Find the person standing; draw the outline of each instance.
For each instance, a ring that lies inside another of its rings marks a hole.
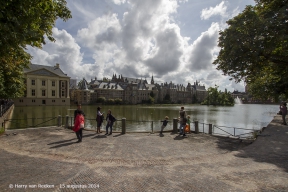
[[[85,115],[81,108],[81,104],[79,104],[78,103],[77,108],[74,112],[74,124],[73,131],[75,132],[78,139],[77,143],[82,142],[82,132],[84,128],[85,121],[85,117],[84,117]]]
[[[116,119],[112,114],[110,109],[109,108],[106,118],[107,123],[106,128],[106,134],[104,135],[108,135],[108,129],[110,126],[110,131],[109,135],[113,134],[112,133],[112,130],[113,124],[116,120]]]
[[[287,109],[287,104],[285,101],[280,107],[280,109],[282,113],[282,115],[283,125],[287,125],[286,121]]]
[[[163,123],[161,127],[160,135],[162,135],[164,128],[167,126],[169,117],[167,115],[164,120],[160,122],[164,122]]]
[[[180,132],[179,135],[182,135],[182,133],[184,137],[185,135],[184,128],[185,126],[187,121],[186,116],[186,111],[185,111],[183,106],[182,106],[179,112],[179,118],[180,116],[179,123],[180,123],[179,132]],[[184,124],[185,122],[185,125]]]
[[[102,133],[100,130],[102,124],[104,119],[104,111],[102,114],[100,110],[101,110],[101,107],[97,107],[97,113],[96,117],[97,125],[97,129],[96,133]]]
[[[77,108],[74,112],[74,120],[75,122],[76,115],[80,113],[81,114],[84,116],[85,116],[84,112],[82,110],[82,105],[81,104],[77,104]]]

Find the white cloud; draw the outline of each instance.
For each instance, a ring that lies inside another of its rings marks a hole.
[[[217,44],[219,30],[226,28],[225,19],[238,13],[239,9],[235,2],[219,1],[214,7],[210,6],[213,1],[209,1],[167,0],[124,0],[86,1],[80,4],[77,0],[70,0],[68,4],[72,10],[73,18],[63,25],[59,21],[58,28],[53,28],[53,35],[57,42],[48,42],[44,45],[42,50],[29,47],[29,51],[34,57],[32,63],[51,65],[59,63],[62,70],[72,78],[95,78],[110,77],[114,74],[137,78],[145,77],[149,80],[153,73],[156,82],[172,82],[176,84],[183,84],[192,83],[197,80],[208,86],[220,85],[222,87],[226,86],[235,87],[229,80],[218,71],[212,63],[219,51]],[[188,29],[198,35],[186,37],[181,34],[187,25],[179,25],[188,21],[178,21],[180,14],[190,14],[194,15],[192,26]],[[179,6],[185,6],[189,12],[177,12]],[[190,43],[191,38],[196,40]],[[213,22],[208,19],[213,17]],[[200,14],[198,10],[203,10]]]
[[[125,3],[127,1],[125,0],[113,0],[111,1],[117,5],[120,5]]]
[[[188,65],[189,69],[194,72],[202,70],[211,70],[213,66],[212,64],[214,59],[213,54],[214,56],[214,50],[216,49],[217,45],[218,36],[219,30],[219,24],[217,23],[212,23],[209,29],[201,34],[201,36],[197,38],[194,42],[192,46],[191,55]]]
[[[206,20],[213,16],[218,15],[223,16],[221,17],[226,17],[227,11],[227,6],[226,6],[224,1],[223,0],[220,4],[214,7],[206,8],[201,11],[201,19]]]

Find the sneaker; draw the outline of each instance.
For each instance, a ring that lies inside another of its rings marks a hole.
[[[108,133],[104,134],[107,135],[108,135]]]
[[[112,132],[110,132],[109,135],[112,135]]]

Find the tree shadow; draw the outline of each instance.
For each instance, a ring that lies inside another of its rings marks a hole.
[[[220,149],[224,149],[232,151],[238,150],[240,152],[234,156],[241,158],[253,159],[256,162],[263,163],[267,163],[275,165],[280,168],[281,168],[286,172],[288,172],[288,165],[287,161],[288,157],[288,127],[280,124],[282,123],[281,117],[276,116],[265,129],[257,138],[254,142],[245,141],[241,142],[240,140],[233,141],[229,141],[229,139],[218,139],[218,146]]]

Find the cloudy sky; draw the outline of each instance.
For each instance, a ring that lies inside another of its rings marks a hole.
[[[114,73],[127,77],[147,79],[150,83],[152,74],[156,83],[172,82],[176,84],[182,84],[186,86],[188,82],[193,84],[196,80],[207,87],[218,85],[222,91],[226,88],[230,91],[238,90],[244,92],[244,84],[236,84],[227,77],[222,75],[221,71],[217,71],[212,63],[219,51],[217,44],[219,32],[227,27],[225,21],[242,12],[246,5],[255,5],[254,0],[128,0],[67,0],[67,6],[71,10],[73,18],[65,22],[58,19],[52,33],[57,42],[47,42],[42,49],[28,47],[28,51],[33,57],[32,63],[37,64],[54,66],[56,62],[60,64],[60,68],[72,78],[80,80],[84,78],[89,82],[93,78],[101,79],[105,77],[111,78]]]

